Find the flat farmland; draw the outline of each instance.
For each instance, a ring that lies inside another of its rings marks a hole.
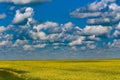
[[[19,60],[15,60],[11,61],[0,61],[0,80],[120,80],[120,60],[23,60],[17,61]]]

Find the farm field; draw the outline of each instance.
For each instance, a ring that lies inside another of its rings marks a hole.
[[[15,61],[0,61],[0,80],[120,80],[120,60],[29,60],[17,61],[13,60]]]

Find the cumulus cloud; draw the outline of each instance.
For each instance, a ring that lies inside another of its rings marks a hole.
[[[120,21],[116,28],[118,30],[120,30]]]
[[[31,19],[34,13],[33,8],[29,7],[28,7],[26,8],[24,13],[20,13],[22,12],[19,10],[16,11],[16,14],[13,20],[13,23],[16,24],[21,23],[28,20],[30,17]]]
[[[36,45],[32,46],[35,48],[43,48],[48,44],[38,44]]]
[[[7,28],[3,26],[0,26],[0,33],[1,33],[7,30]]]
[[[113,34],[114,39],[115,38],[118,38],[120,35],[120,31],[119,30],[115,30]]]
[[[98,36],[101,35],[105,35],[109,34],[112,28],[110,27],[104,27],[100,25],[98,26],[86,26],[83,30],[83,34],[88,35],[94,35]]]
[[[106,8],[108,3],[112,3],[116,1],[117,0],[101,0],[100,2],[94,1],[96,2],[91,3],[88,7],[89,10],[94,11],[102,10],[102,9]]]
[[[52,0],[0,0],[0,3],[11,3],[23,5],[27,4],[36,3],[41,3],[50,1]]]
[[[102,8],[98,11],[94,10],[96,9],[91,8],[88,10],[87,9],[87,8],[78,9],[77,11],[80,12],[82,9],[82,13],[78,14],[81,15],[78,17],[83,18],[88,18],[88,23],[94,24],[94,25],[87,25],[83,28],[80,28],[80,26],[77,26],[71,22],[69,22],[62,24],[56,23],[58,22],[47,21],[43,23],[36,24],[34,19],[33,18],[34,12],[33,8],[29,7],[25,7],[19,10],[17,10],[14,18],[13,21],[14,24],[8,26],[8,28],[7,28],[3,26],[0,27],[0,40],[3,41],[11,41],[13,47],[19,47],[24,49],[25,50],[31,50],[48,47],[48,46],[52,46],[55,48],[57,48],[61,46],[67,46],[78,49],[77,48],[79,45],[79,49],[94,49],[98,46],[100,46],[96,44],[101,44],[101,40],[102,41],[104,42],[102,37],[105,36],[108,41],[111,37],[110,35],[113,28],[112,26],[106,26],[102,25],[102,20],[104,24],[105,20],[106,22],[110,23],[110,16],[117,15],[114,11],[116,8],[117,7],[117,12],[119,8],[115,5],[111,5],[114,3],[114,0],[108,0],[108,4],[109,2],[111,4],[110,9],[114,12],[108,15],[108,12],[103,12],[105,13],[99,12],[104,8]],[[116,31],[118,31],[118,32],[114,32],[113,36],[116,37],[119,35],[119,25],[118,24],[115,28]],[[105,18],[98,18],[98,16],[105,16]],[[101,25],[95,25],[96,24],[94,23],[98,23]],[[6,42],[1,42],[1,45],[4,45],[2,44]],[[88,11],[90,12],[86,13],[86,11]],[[25,23],[23,24],[21,26],[21,23]],[[119,14],[118,12],[118,16],[119,18]],[[93,13],[95,14],[90,14]],[[17,28],[16,26],[17,23]],[[8,33],[11,32],[13,33]],[[7,42],[6,44],[8,44]],[[116,19],[117,21],[117,18]],[[4,32],[6,33],[3,33]]]
[[[27,25],[27,23],[24,25],[18,25],[16,28],[16,25],[9,25],[6,30],[6,27],[1,27],[1,32],[0,39],[1,41],[8,41],[12,42],[12,47],[16,47],[17,48],[19,47],[25,50],[33,50],[47,47],[52,46],[54,47],[52,48],[58,48],[62,46],[66,46],[71,47],[71,50],[74,47],[78,48],[83,50],[83,46],[84,47],[85,47],[84,49],[94,49],[99,45],[96,45],[104,39],[100,36],[107,36],[106,39],[109,39],[108,34],[109,36],[112,29],[112,27],[98,25],[94,26],[87,26],[84,28],[80,28],[80,27],[75,25],[71,22],[68,22],[64,24],[60,24],[55,22],[53,22],[48,21],[43,23],[32,25],[34,24]],[[3,42],[1,44],[2,47],[3,43]],[[13,33],[8,33],[11,32]],[[7,42],[6,44],[8,44]]]
[[[11,41],[13,45],[11,46],[16,47],[21,47],[25,50],[33,50],[39,48],[43,48],[50,45],[53,45],[53,47],[60,46],[72,46],[81,45],[83,40],[84,40],[86,36],[81,36],[80,38],[80,33],[82,29],[81,29],[77,26],[76,26],[71,22],[70,22],[63,24],[59,24],[55,22],[53,22],[47,21],[47,22],[36,25],[27,25],[27,22],[26,25],[20,26],[16,27],[16,25],[12,25],[8,27],[8,29],[4,28],[6,27],[1,27],[1,36],[2,34],[1,38],[2,40],[6,40]],[[4,35],[3,37],[3,32],[5,32]],[[8,32],[13,32],[11,33]],[[7,36],[8,34],[8,38]],[[76,33],[77,32],[79,33]],[[55,45],[56,44],[58,45]]]
[[[90,19],[87,20],[87,24],[90,25],[98,25],[109,26],[113,26],[119,23],[120,18],[120,14],[119,11],[117,12],[108,12],[102,13],[102,16],[100,17],[98,17]]]
[[[51,42],[52,41],[61,41],[61,42],[65,40],[69,40],[70,36],[73,36],[71,35],[70,34],[70,33],[74,27],[73,23],[69,22],[65,24],[60,24],[53,22],[46,22],[42,24],[40,24],[38,25],[33,27],[33,29],[36,31],[31,30],[33,31],[30,31],[30,33],[32,37],[32,38],[37,40],[37,39],[41,40],[39,39],[46,40],[47,40]]]
[[[95,36],[97,35],[92,35],[88,36],[88,39],[91,40],[96,41],[100,41],[101,39],[102,38]]]
[[[115,29],[112,35],[113,38],[118,38],[119,40],[120,36],[120,22],[115,28]]]
[[[109,47],[117,48],[120,48],[120,40],[115,39],[112,44],[111,42],[109,45]]]
[[[7,41],[1,41],[0,44],[0,46],[4,46],[9,44],[11,42]]]
[[[43,48],[45,48],[47,44],[39,44],[33,45],[25,44],[27,45],[23,45],[23,49],[26,50],[33,50]]]
[[[77,9],[71,13],[72,16],[76,18],[86,18],[97,17],[101,15],[101,12],[86,12],[88,13],[82,12],[78,12],[82,9]],[[84,9],[83,8],[83,10],[84,10]]]
[[[38,48],[43,48],[49,46],[57,47],[57,48],[61,46],[66,46],[73,47],[78,46],[83,47],[83,44],[86,48],[87,49],[94,49],[98,46],[95,44],[98,40],[98,42],[102,40],[101,36],[107,36],[107,40],[109,38],[108,36],[110,33],[112,28],[111,27],[107,27],[99,25],[93,26],[87,26],[84,28],[83,29],[78,26],[74,25],[72,22],[68,22],[64,24],[60,24],[55,22],[52,22],[48,21],[43,23],[33,25],[29,24],[31,25],[24,25],[16,27],[16,25],[9,26],[9,27],[6,32],[5,35],[9,34],[7,32],[12,32],[13,33],[4,39],[12,41],[13,47],[20,47],[24,49],[25,50],[34,50]],[[2,30],[1,32],[5,31],[1,29]],[[1,38],[4,38],[5,36],[4,37],[2,36]],[[13,38],[10,38],[11,37]]]
[[[79,37],[77,37],[79,38],[69,43],[70,46],[81,45],[83,41],[84,39],[85,41],[85,37],[81,36]]]
[[[27,40],[23,40],[17,39],[13,45],[15,47],[22,46],[29,43],[28,42]]]
[[[74,25],[72,22],[67,22],[69,23],[64,24],[62,30],[65,31],[71,30]]]
[[[99,25],[108,26],[112,26],[119,23],[120,17],[120,7],[117,3],[116,5],[116,0],[103,0],[99,1],[96,1],[92,3],[85,7],[79,8],[72,12],[71,15],[76,18],[87,18],[87,24],[90,25]]]
[[[34,50],[34,48],[30,45],[27,44],[23,46],[23,49],[26,50]]]
[[[43,24],[41,24],[33,27],[33,29],[36,29],[38,31],[43,30],[41,29],[53,28],[58,26],[58,23],[52,22],[46,22]]]
[[[98,0],[100,1],[95,1],[91,3],[84,7],[78,8],[69,14],[73,17],[76,18],[85,19],[87,24],[86,25],[83,29],[79,31],[79,34],[82,35],[86,36],[86,38],[83,43],[84,43],[88,44],[85,42],[90,41],[94,41],[95,44],[92,43],[92,47],[90,43],[90,45],[86,45],[85,48],[89,48],[88,47],[92,49],[93,47],[93,49],[97,47],[96,44],[101,45],[98,43],[102,43],[102,46],[109,46],[110,49],[112,44],[112,46],[116,45],[116,43],[118,48],[118,44],[120,39],[120,7],[117,3],[116,4],[117,0]]]
[[[46,33],[41,31],[39,32],[30,31],[31,37],[35,40],[45,40],[46,38]]]

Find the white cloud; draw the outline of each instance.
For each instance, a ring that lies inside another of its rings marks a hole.
[[[96,1],[92,3],[88,6],[89,10],[96,11],[101,10],[107,7],[108,3],[113,3],[117,0],[102,0],[98,2]]]
[[[57,24],[59,23],[52,22],[48,22],[48,21],[44,23],[33,27],[33,29],[37,29],[35,30],[39,31],[43,29],[52,28],[60,26]]]
[[[3,26],[0,26],[0,33],[1,33],[7,30],[7,28]]]
[[[107,3],[110,2],[111,2],[111,0],[100,0],[102,1],[98,2],[97,1],[90,4],[88,7],[90,10],[95,11],[103,9],[106,7],[107,7]],[[114,1],[112,1],[112,2],[113,2]]]
[[[47,39],[45,32],[42,31],[38,32],[30,31],[30,36],[35,40],[43,40]]]
[[[104,27],[100,25],[98,26],[86,26],[83,30],[83,34],[90,35],[94,35],[98,36],[99,35],[103,35],[104,34],[105,35],[110,33],[108,32],[110,32],[112,28],[110,27]]]
[[[120,30],[120,21],[116,28],[118,30]]]
[[[120,48],[120,40],[115,39],[111,45],[109,45],[109,47]]]
[[[88,37],[88,39],[97,41],[102,40],[100,38],[95,36],[96,35],[92,35]]]
[[[17,10],[14,18],[13,21],[14,24],[18,24],[23,22],[27,20],[27,24],[26,22],[25,25],[19,26],[16,28],[16,27],[12,30],[9,32],[13,31],[17,31],[12,33],[12,37],[13,38],[9,39],[10,36],[9,33],[6,33],[10,31],[7,31],[4,36],[2,32],[4,32],[8,29],[6,27],[2,26],[0,28],[0,40],[1,38],[0,46],[3,46],[8,44],[9,43],[8,39],[11,40],[15,40],[12,45],[15,47],[23,47],[24,50],[33,50],[37,48],[44,48],[49,45],[51,45],[58,48],[58,47],[63,46],[70,46],[74,49],[77,49],[77,47],[81,48],[81,50],[85,50],[87,48],[91,49],[95,49],[98,45],[94,44],[98,42],[98,41],[102,41],[101,35],[102,36],[106,35],[108,36],[113,28],[110,26],[104,26],[104,23],[113,24],[114,21],[117,25],[116,29],[112,36],[117,37],[120,35],[120,22],[118,25],[116,22],[120,20],[120,7],[115,3],[115,0],[102,0],[99,2],[94,2],[91,4],[86,7],[88,8],[83,8],[77,9],[71,14],[79,18],[86,18],[87,20],[88,26],[82,29],[78,26],[76,26],[71,22],[66,23],[64,24],[60,24],[56,22],[50,22],[48,21],[44,23],[38,24],[34,24],[36,21],[32,18],[34,14],[34,12],[33,8],[29,7],[25,8],[25,7],[19,10]],[[43,0],[10,0],[0,0],[0,2],[8,2],[16,4],[25,4],[41,2]],[[115,40],[113,44],[109,44],[109,46],[118,44],[118,40]],[[107,11],[101,11],[102,9],[106,9],[106,7],[108,7]],[[15,7],[11,7],[11,10],[15,9],[13,8]],[[2,41],[4,37],[5,41]],[[33,24],[31,25],[32,22]],[[2,38],[1,36],[2,34]],[[22,40],[21,38],[22,36]],[[109,39],[108,37],[107,39]],[[110,4],[107,4],[108,3]]]
[[[58,38],[59,34],[50,34],[46,37],[51,41],[53,41]]]
[[[110,18],[97,18],[93,19],[88,19],[87,22],[89,24],[99,24],[110,23],[111,22]]]
[[[114,34],[113,32],[113,37],[118,38],[116,37],[120,36],[120,31],[119,30],[115,30]]]
[[[120,13],[115,11],[111,12],[107,12],[100,14],[103,16],[99,17],[90,19],[87,20],[87,24],[92,25],[113,25],[117,24],[120,19]]]
[[[34,13],[33,8],[29,7],[26,8],[24,13],[20,13],[22,12],[19,10],[16,11],[16,14],[13,20],[13,23],[16,24],[23,22],[23,21],[32,17]]]
[[[79,38],[69,43],[70,46],[73,46],[82,44],[82,43],[85,39],[85,37],[81,36],[79,37],[77,37]]]
[[[120,36],[120,21],[118,25],[116,25],[115,30],[112,35],[113,38],[119,38]]]
[[[69,23],[64,24],[62,28],[63,31],[66,31],[71,30],[74,25],[72,22],[67,22]]]
[[[120,10],[120,5],[119,7],[116,3],[111,3],[113,4],[109,5],[109,8],[112,10]]]
[[[4,46],[10,43],[9,42],[9,41],[1,41],[0,44],[0,46]]]
[[[48,44],[36,44],[38,45],[33,45],[34,48],[43,48]]]
[[[28,29],[29,30],[27,30],[28,34],[25,39],[27,40],[27,36],[28,38],[28,39],[32,40],[31,45],[27,44],[27,46],[22,47],[26,49],[26,50],[30,48],[31,49],[42,48],[47,47],[45,46],[49,45],[57,46],[53,44],[56,43],[58,43],[57,47],[62,46],[67,46],[65,45],[69,46],[68,45],[72,47],[75,46],[80,46],[88,44],[89,42],[93,42],[89,44],[92,44],[92,45],[89,46],[90,49],[94,49],[96,45],[93,45],[94,42],[96,41],[100,41],[102,38],[100,37],[106,35],[108,36],[112,28],[110,27],[105,27],[100,25],[98,26],[86,26],[86,27],[82,29],[78,26],[76,26],[71,22],[70,22],[63,24],[59,24],[55,22],[51,22],[47,21],[47,22],[39,24],[29,28],[30,27],[26,28],[25,29]],[[25,30],[23,30],[20,31],[24,31]],[[25,35],[26,31],[24,33]],[[48,44],[46,45],[46,42]],[[25,28],[22,28],[23,29],[24,29]]]
[[[39,3],[51,1],[52,0],[0,0],[1,4],[2,2],[7,3],[11,3],[24,5],[27,4],[35,3]]]
[[[69,22],[63,25],[59,25],[58,23],[52,22],[48,22],[48,21],[42,24],[40,24],[38,25],[33,27],[33,30],[37,30],[35,31],[30,31],[30,33],[33,39],[38,40],[36,39],[42,40],[40,39],[45,40],[52,41],[59,40],[57,41],[61,40],[61,37],[65,38],[66,33],[65,35],[64,32],[71,30],[73,27],[73,23]],[[46,34],[47,31],[48,34]]]
[[[34,50],[34,49],[31,45],[27,45],[27,44],[23,46],[23,49],[26,50]]]
[[[82,12],[81,13],[77,12],[78,10],[73,12],[70,14],[77,18],[84,18],[93,17],[97,17],[101,15],[101,12],[96,12],[92,13],[90,12],[86,13]]]
[[[39,49],[40,48],[44,48],[48,45],[46,44],[39,44],[33,45],[25,44],[27,45],[23,45],[23,49],[26,50],[34,50],[38,48]]]
[[[118,23],[120,20],[120,7],[117,3],[116,5],[116,0],[99,0],[101,1],[96,1],[92,3],[85,7],[79,8],[72,12],[71,15],[76,18],[86,18],[87,20],[87,24],[90,25],[99,25],[108,26],[112,26],[118,24]]]
[[[86,26],[86,27],[82,29],[78,26],[76,26],[71,22],[70,22],[63,24],[59,24],[55,22],[51,22],[47,21],[47,22],[36,25],[36,24],[32,26],[29,24],[30,26],[26,28],[23,27],[27,26],[27,23],[21,27],[22,26],[18,26],[17,28],[14,26],[9,27],[9,29],[7,29],[11,32],[12,31],[16,34],[12,34],[12,38],[8,40],[13,40],[14,40],[13,44],[11,45],[14,47],[19,47],[24,49],[25,50],[34,50],[36,49],[48,47],[48,45],[59,48],[61,46],[77,47],[76,48],[77,50],[78,46],[85,46],[87,48],[91,49],[95,49],[97,47],[94,43],[94,42],[102,40],[101,35],[108,35],[112,28],[110,27],[104,27],[100,25],[98,26]],[[8,34],[8,31],[7,32],[6,30],[6,34]],[[9,38],[5,38],[7,41],[8,39]],[[89,46],[86,44],[90,44]],[[0,39],[4,38],[5,37],[3,37]]]
[[[0,19],[3,19],[7,17],[8,16],[4,13],[2,14],[0,14]]]
[[[17,39],[15,43],[12,45],[15,47],[27,44],[29,42],[27,40],[23,40]]]

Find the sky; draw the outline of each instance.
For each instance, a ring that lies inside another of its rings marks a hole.
[[[22,59],[85,59],[106,58],[120,58],[120,53],[119,55],[120,47],[120,0],[0,0],[0,58],[1,60]]]

